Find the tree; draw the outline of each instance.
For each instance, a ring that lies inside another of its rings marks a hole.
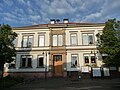
[[[13,61],[14,59],[13,58],[15,55],[15,48],[13,42],[17,36],[17,34],[11,30],[13,29],[8,25],[3,25],[1,26],[0,27],[0,68],[2,72],[2,77],[3,75],[4,64],[7,63],[5,62],[9,63]]]
[[[99,33],[96,35],[98,39],[98,50],[99,50],[101,54],[105,54],[108,56],[102,61],[104,62],[106,66],[112,66],[119,67],[120,65],[120,22],[118,21],[115,20],[117,19],[110,19],[105,23],[105,27],[103,29],[102,35]]]

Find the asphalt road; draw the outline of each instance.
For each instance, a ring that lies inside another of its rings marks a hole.
[[[23,83],[21,83],[12,87],[8,89],[3,89],[6,90],[120,90],[120,78],[118,79],[92,79],[94,80],[88,79],[72,80],[67,79],[63,78],[52,78],[50,79],[45,80],[43,79],[39,79],[35,80],[27,81]]]

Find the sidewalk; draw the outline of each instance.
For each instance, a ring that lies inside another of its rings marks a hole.
[[[91,89],[87,89],[88,88],[102,88],[104,86],[108,87],[112,86],[116,86],[117,85],[119,89],[120,87],[120,78],[118,79],[92,79],[94,80],[90,79],[85,79],[73,80],[69,80],[65,78],[48,78],[47,80],[41,79],[36,80],[34,81],[23,83],[21,83],[10,88],[11,89],[5,89],[8,90],[77,90],[79,87],[79,90],[93,90]],[[83,88],[87,88],[85,89]]]

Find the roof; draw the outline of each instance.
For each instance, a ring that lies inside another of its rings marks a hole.
[[[78,27],[94,27],[103,26],[106,24],[104,23],[78,23],[70,22],[68,23],[62,23],[48,24],[42,24],[27,26],[18,27],[14,27],[11,29],[15,30],[28,29],[43,29],[56,28],[65,28]]]

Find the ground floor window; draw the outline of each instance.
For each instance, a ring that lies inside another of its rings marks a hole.
[[[84,59],[85,63],[89,63],[89,55],[84,55]]]
[[[91,63],[96,63],[95,56],[91,56]]]
[[[25,56],[21,56],[21,67],[32,67],[32,56],[24,55]]]
[[[43,56],[38,56],[37,67],[44,67],[44,60]]]
[[[62,61],[62,55],[54,55],[53,58],[53,60],[57,62],[58,61]]]
[[[77,67],[78,59],[78,55],[74,55],[76,54],[72,55],[71,56],[71,67],[73,68]]]
[[[96,59],[95,55],[91,54],[84,54],[84,63],[87,64],[91,64],[96,63]]]

